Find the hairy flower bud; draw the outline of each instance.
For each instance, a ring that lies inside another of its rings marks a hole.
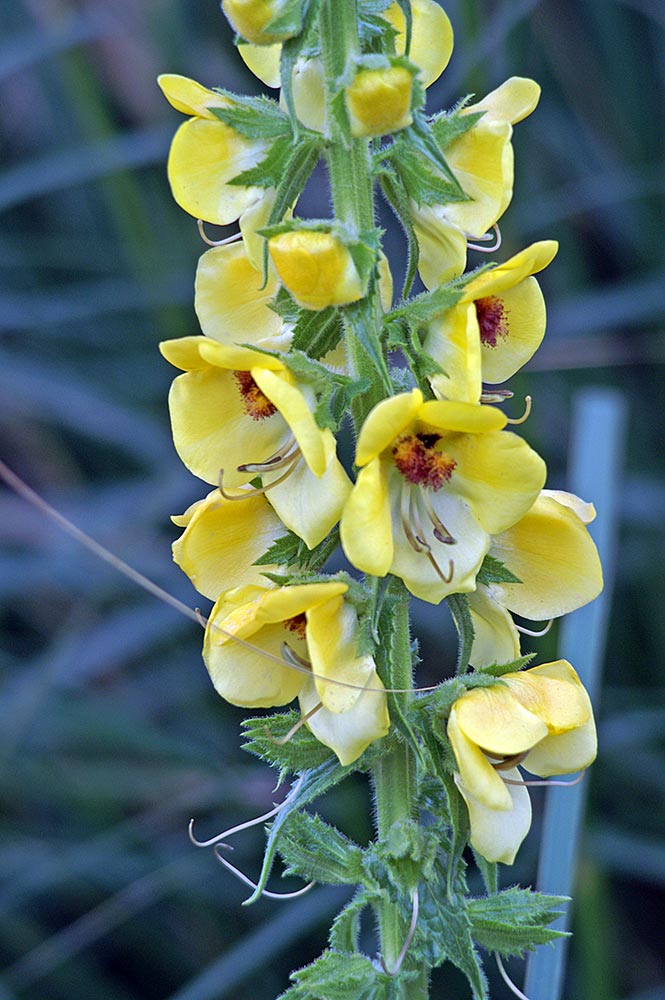
[[[271,32],[265,30],[268,25],[283,13],[288,4],[288,0],[222,0],[222,9],[233,28],[244,38],[255,44],[262,45],[269,45],[283,41],[293,35],[295,31]]]
[[[364,296],[365,289],[349,248],[333,233],[302,229],[279,234],[269,239],[269,252],[280,279],[298,304],[303,308],[317,311],[330,306],[341,306],[358,300]]]
[[[367,137],[378,136],[398,131],[412,123],[411,104],[413,75],[406,67],[394,65],[376,69],[363,68],[357,73],[353,81],[345,90],[345,98],[351,126],[351,132],[354,137]]]

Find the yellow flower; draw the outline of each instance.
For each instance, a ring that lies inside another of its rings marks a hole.
[[[512,661],[520,655],[519,635],[510,612],[535,620],[544,620],[558,617],[579,608],[597,597],[603,587],[602,570],[596,547],[585,526],[595,517],[594,506],[567,492],[543,490],[531,509],[516,524],[492,539],[489,554],[503,563],[522,583],[492,583],[469,595],[470,609],[475,631],[471,662],[476,667]]]
[[[436,604],[449,594],[474,590],[476,574],[490,545],[490,535],[501,533],[521,518],[531,506],[545,481],[545,463],[518,436],[504,431],[506,416],[494,407],[446,401],[424,401],[419,389],[383,400],[372,410],[360,431],[355,461],[361,469],[341,518],[341,542],[348,559],[355,567],[374,576],[398,575],[414,595]]]
[[[340,306],[359,300],[365,293],[365,288],[348,247],[333,233],[302,229],[282,233],[269,239],[268,245],[270,256],[281,280],[301,308],[317,311],[330,306]]]
[[[394,132],[404,128],[412,123],[411,102],[413,75],[406,67],[387,64],[384,68],[361,68],[356,74],[352,83],[345,88],[345,99],[350,122],[351,133],[354,137],[379,136]]]
[[[269,145],[262,140],[243,137],[216,117],[213,108],[229,108],[233,102],[188,78],[173,74],[164,74],[157,80],[166,97],[175,109],[191,117],[175,133],[170,151],[167,170],[174,198],[178,205],[193,216],[215,224],[226,225],[235,221],[258,201],[274,202],[275,190],[229,184],[231,180],[244,171],[257,165],[266,153]]]
[[[545,330],[546,316],[544,298],[534,274],[544,269],[555,256],[558,246],[555,241],[541,241],[530,246],[499,266],[482,272],[468,282],[458,303],[429,323],[423,348],[444,370],[430,378],[432,386],[437,396],[468,402],[478,402],[483,383],[498,384],[509,378],[530,359],[542,342]]]
[[[445,11],[433,0],[411,0],[412,24],[412,33],[409,57],[422,71],[422,85],[428,87],[437,80],[448,64],[453,50],[453,30]],[[396,40],[396,52],[400,55],[405,53],[406,39],[406,30],[404,14],[398,3],[394,2],[380,15],[395,28],[398,33]]]
[[[511,864],[530,826],[531,813],[528,791],[523,785],[505,784],[504,777],[511,782],[520,781],[519,764],[531,773],[543,777],[574,772],[585,768],[594,760],[597,750],[596,732],[590,700],[575,671],[567,661],[560,660],[521,672],[504,674],[494,686],[469,690],[453,704],[447,728],[459,772],[454,778],[467,804],[471,825],[471,845],[488,860]]]
[[[444,149],[444,156],[469,200],[438,205],[412,205],[412,220],[420,248],[419,272],[424,285],[430,290],[462,273],[465,267],[467,239],[480,239],[502,216],[512,197],[514,171],[513,167],[512,126],[533,111],[539,99],[540,87],[531,79],[512,77],[483,100],[464,109],[464,115],[482,112],[482,117],[466,132]]]
[[[389,725],[385,692],[371,656],[357,654],[359,629],[356,611],[343,599],[348,587],[344,582],[331,582],[276,588],[245,587],[222,595],[209,616],[204,645],[204,659],[216,690],[230,703],[250,707],[284,706],[298,695],[303,713],[309,715],[307,725],[317,738],[336,753],[342,764],[352,763],[371,742],[386,735]],[[259,649],[249,649],[233,641],[233,636],[249,641]],[[272,654],[272,658],[263,657],[261,651]]]
[[[193,473],[209,483],[217,483],[223,469],[223,490],[245,486],[259,475],[269,501],[285,525],[304,539],[310,549],[323,539],[338,520],[351,485],[336,455],[336,442],[331,430],[318,428],[312,412],[316,401],[308,387],[299,385],[280,360],[245,348],[225,345],[202,336],[182,338],[162,343],[159,349],[170,362],[185,372],[173,381],[169,401],[175,447],[183,462]]]
[[[288,0],[222,0],[222,9],[231,25],[237,33],[250,42],[257,45],[270,45],[283,41],[292,36],[293,31],[277,32],[265,31],[271,22],[280,16],[288,5]]]
[[[183,515],[171,517],[174,523],[185,530],[172,546],[174,560],[189,577],[198,591],[213,601],[224,592],[242,585],[266,585],[266,579],[262,574],[267,571],[275,571],[275,565],[253,565],[284,532],[283,525],[264,496],[250,494],[240,503],[225,499],[216,488],[203,499],[192,504]]]

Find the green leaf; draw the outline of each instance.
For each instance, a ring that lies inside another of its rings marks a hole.
[[[472,128],[479,119],[483,117],[483,112],[472,112],[465,114],[459,113],[470,98],[467,97],[454,111],[437,116],[430,121],[430,129],[441,150],[445,151],[449,145]]]
[[[256,889],[250,898],[245,901],[243,905],[250,905],[259,899],[269,876],[279,844],[284,825],[293,813],[341,781],[344,777],[358,769],[358,762],[345,766],[340,765],[337,758],[333,757],[311,770],[304,771],[298,782],[292,786],[291,797],[286,805],[279,812],[270,827],[261,871]],[[297,783],[298,791],[294,792]]]
[[[401,179],[392,167],[384,166],[377,171],[377,177],[382,193],[403,229],[407,242],[407,266],[401,295],[402,299],[406,300],[410,292],[417,273],[419,258],[419,247],[412,220],[407,191]]]
[[[568,936],[566,932],[551,929],[548,925],[561,915],[561,906],[567,901],[567,897],[543,895],[530,889],[510,888],[483,898],[469,900],[467,910],[471,923],[473,936],[477,943],[489,951],[497,951],[505,957],[516,956],[522,957],[526,951],[532,951],[539,945],[551,942],[558,938]]]
[[[258,186],[264,188],[276,188],[278,192],[269,223],[280,220],[288,208],[294,204],[312,170],[318,161],[320,150],[320,138],[311,133],[300,137],[295,144],[291,131],[289,134],[278,137],[272,145],[266,155],[257,165],[242,172],[229,181],[230,184],[244,186]]]
[[[477,866],[481,874],[486,889],[489,894],[498,892],[498,864],[495,862],[489,862],[472,847],[472,852]]]
[[[301,309],[295,322],[291,351],[304,351],[311,359],[320,359],[337,347],[343,335],[343,328],[339,310],[333,307],[328,307],[322,310],[316,311]]]
[[[411,324],[421,324],[425,325],[438,315],[444,313],[457,304],[463,293],[463,287],[468,275],[464,275],[464,281],[458,279],[455,283],[440,286],[434,290],[425,292],[413,298],[405,304],[398,307],[387,314],[386,321],[389,322],[395,319],[402,319]]]
[[[322,568],[339,544],[339,530],[336,526],[320,543],[310,550],[302,539],[291,531],[275,541],[261,557],[253,565],[283,565],[291,567],[296,567],[309,572],[316,572]]]
[[[286,864],[286,874],[298,875],[309,881],[333,884],[357,884],[363,880],[363,850],[334,827],[326,823],[317,815],[300,812],[294,815],[282,835],[278,851]]]
[[[378,889],[370,889],[366,886],[362,886],[348,904],[342,909],[333,922],[329,937],[330,947],[335,950],[353,952],[358,950],[360,930],[360,919],[363,911],[368,905],[372,905],[383,898],[387,899],[386,893]]]
[[[299,378],[308,381],[318,397],[318,402],[314,413],[318,426],[336,431],[349,408],[354,398],[365,393],[370,386],[366,379],[355,380],[332,369],[308,356],[304,351],[292,349],[288,354],[282,355],[282,359],[289,369]]]
[[[290,975],[296,985],[283,994],[277,1000],[389,1000],[392,984],[390,976],[376,968],[370,959],[357,953],[345,953],[333,951],[326,951],[314,963]]]
[[[306,726],[300,727],[283,746],[274,741],[283,739],[300,720],[301,716],[297,709],[288,712],[249,718],[242,722],[246,742],[242,745],[244,749],[279,768],[283,774],[297,774],[311,767],[316,767],[336,759],[330,749],[318,741]]]
[[[484,558],[483,562],[477,575],[477,583],[487,585],[494,583],[522,583],[521,579],[516,576],[507,568],[503,562],[488,554]]]
[[[408,195],[419,207],[423,205],[440,205],[468,200],[456,179],[450,180],[451,170],[444,173],[437,169],[430,156],[425,155],[422,150],[414,145],[411,136],[402,133],[393,142],[387,151],[383,151],[384,161],[392,165],[397,172]]]
[[[469,607],[469,602],[467,594],[452,594],[446,600],[452,615],[458,634],[459,645],[458,650],[457,673],[462,674],[467,670],[471,653],[475,633]]]
[[[231,100],[231,106],[226,108],[212,107],[209,109],[217,118],[240,134],[249,138],[274,139],[284,136],[291,138],[292,134],[290,119],[274,100],[264,96],[252,97],[233,94],[217,87],[216,92]]]
[[[302,0],[287,0],[277,15],[267,23],[264,29],[266,34],[286,34],[293,36],[300,34],[303,29],[303,4]]]
[[[531,653],[504,664],[493,664],[484,666],[478,669],[475,675],[469,675],[470,679],[479,675],[486,675],[498,678],[507,673],[512,673],[520,671],[532,661],[537,654]],[[480,686],[478,685],[468,685],[471,686]]]
[[[442,871],[438,878],[434,878],[423,886],[421,893],[419,920],[413,946],[418,949],[425,963],[432,968],[442,965],[446,961],[452,962],[467,978],[475,1000],[487,1000],[487,984],[480,957],[474,946],[471,920],[467,911],[465,898],[457,894],[451,897],[442,890]]]

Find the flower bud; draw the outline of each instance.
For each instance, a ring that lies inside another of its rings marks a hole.
[[[279,234],[269,239],[268,248],[279,277],[298,304],[303,308],[317,311],[327,307],[349,304],[363,297],[365,288],[348,247],[337,237],[329,232],[301,229]]]
[[[282,14],[287,5],[287,0],[222,0],[222,9],[235,31],[249,42],[260,45],[269,45],[283,41],[291,36],[296,32],[286,31],[273,33],[264,31],[269,24]]]
[[[354,137],[364,137],[379,136],[397,131],[411,124],[412,73],[404,66],[388,66],[379,69],[362,68],[356,75],[353,81],[345,90],[345,98],[351,126],[351,132]]]

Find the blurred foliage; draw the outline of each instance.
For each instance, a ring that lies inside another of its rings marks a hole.
[[[286,987],[289,970],[317,956],[339,896],[320,889],[299,901],[240,907],[247,891],[186,838],[187,820],[195,814],[201,837],[270,808],[273,775],[239,749],[241,714],[214,697],[199,656],[200,636],[189,623],[99,563],[13,494],[0,494],[1,819],[0,888],[0,998],[66,1000],[102,996],[107,1000],[214,1000],[245,995],[270,1000]],[[534,76],[544,88],[539,111],[516,129],[516,192],[504,221],[501,260],[535,238],[559,238],[562,252],[542,280],[551,313],[546,344],[513,389],[535,395],[526,435],[549,461],[551,486],[564,486],[568,422],[574,391],[589,384],[619,386],[629,401],[631,420],[621,507],[622,527],[600,718],[602,754],[592,774],[566,995],[585,1000],[654,1000],[665,996],[661,927],[665,893],[665,622],[663,430],[664,198],[665,13],[659,0],[457,0],[447,5],[458,39],[451,66],[429,93],[430,108],[451,104],[463,93],[483,94],[511,74]],[[159,71],[180,72],[247,93],[260,89],[235,53],[217,4],[204,0],[16,0],[0,13],[0,211],[0,438],[2,458],[74,522],[173,593],[194,605],[199,598],[170,560],[171,515],[203,494],[172,452],[165,400],[172,373],[156,352],[158,340],[198,332],[192,305],[193,275],[201,246],[194,223],[172,203],[164,175],[168,145],[179,118],[162,99],[153,80]],[[454,641],[443,609],[419,606],[423,684],[454,658]],[[326,813],[361,843],[371,835],[367,788],[349,781],[325,805]],[[235,865],[256,874],[263,835],[254,829],[236,840]],[[537,828],[503,883],[534,881]],[[446,997],[465,993],[454,972],[437,980]],[[317,174],[307,196],[325,207],[328,196]],[[539,641],[543,655],[554,655],[555,636]],[[450,655],[436,649],[443,631],[449,637]]]

